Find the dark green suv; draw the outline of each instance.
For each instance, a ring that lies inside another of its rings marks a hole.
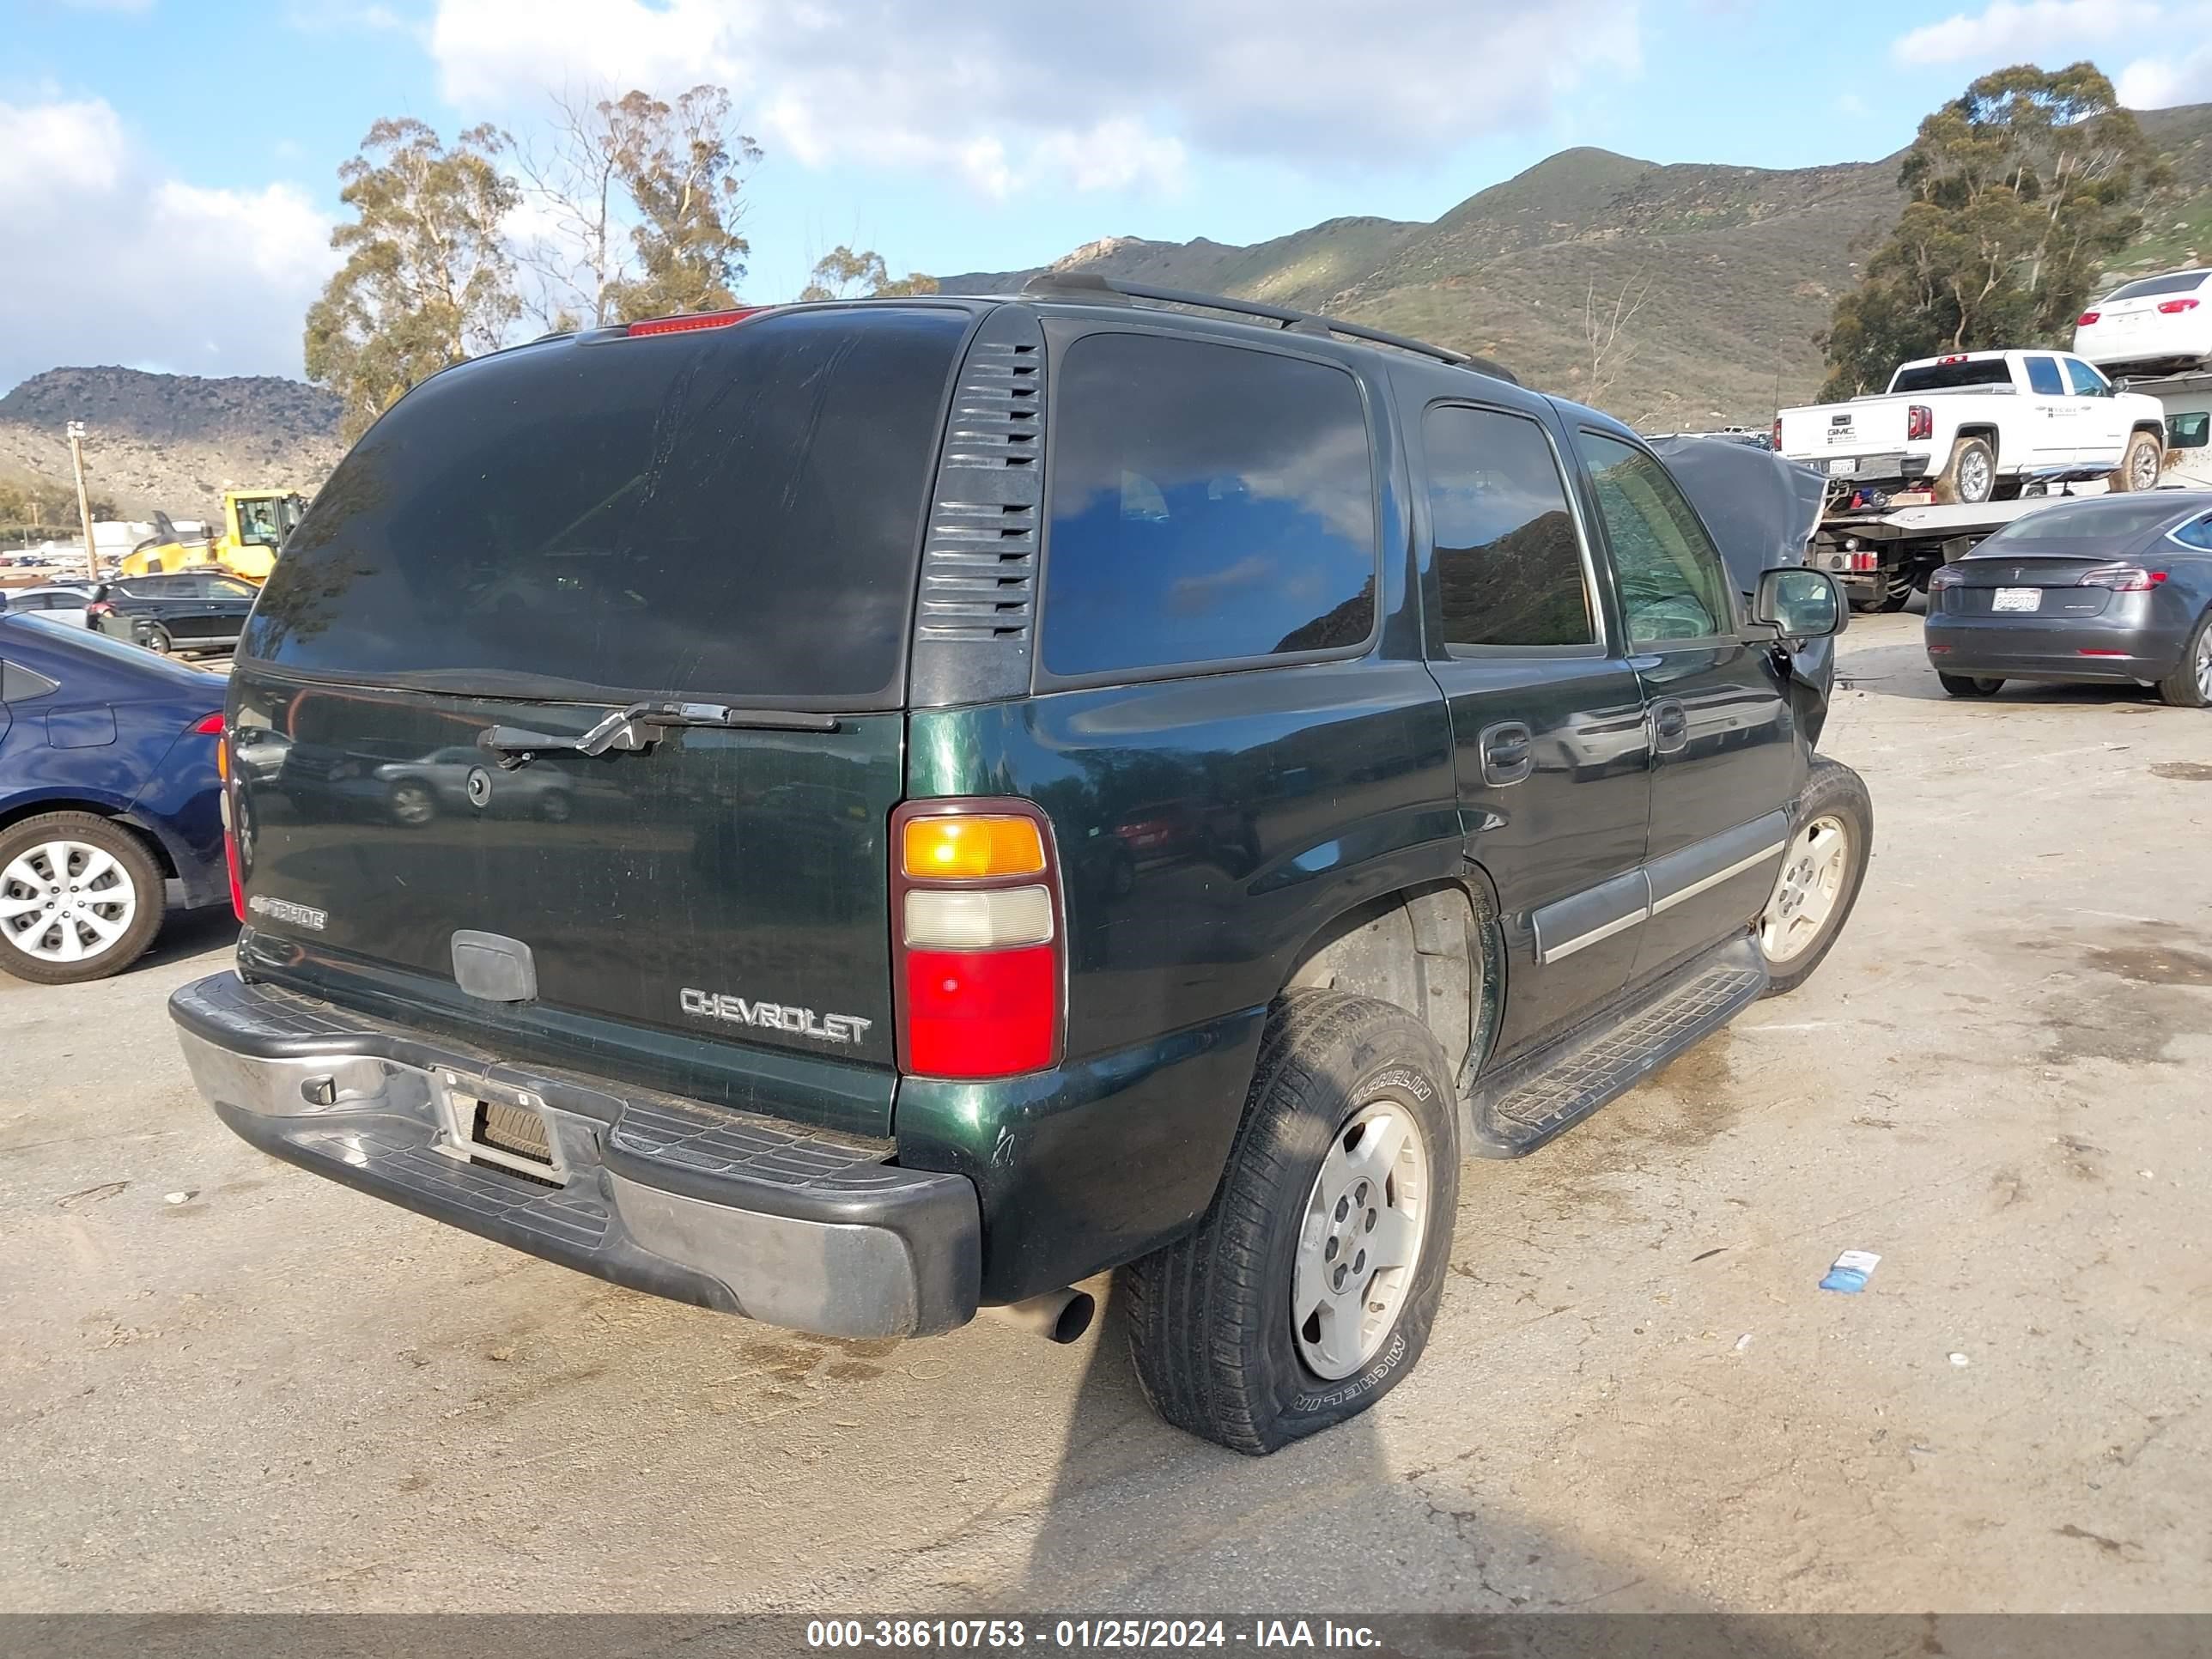
[[[1261,1453],[1364,1409],[1413,1366],[1440,1301],[1462,1156],[1528,1152],[1821,957],[1856,898],[1872,823],[1857,778],[1810,755],[1822,690],[1792,664],[1844,620],[1833,578],[1789,567],[1734,580],[1675,477],[1618,422],[1522,389],[1503,369],[1323,318],[1088,281],[1002,298],[900,300],[684,317],[550,339],[451,368],[413,391],[351,451],[293,535],[245,630],[228,710],[238,970],[185,988],[172,1006],[197,1083],[240,1136],[329,1178],[618,1284],[814,1333],[872,1337],[946,1333],[987,1310],[1068,1338],[1090,1317],[1079,1281],[1117,1267],[1138,1374],[1169,1419],[1236,1449]]]

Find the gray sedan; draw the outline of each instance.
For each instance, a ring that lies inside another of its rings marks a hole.
[[[1942,566],[1929,580],[1925,647],[1945,691],[1957,697],[1988,696],[2008,679],[2148,684],[2175,707],[2212,708],[2212,491],[2160,491],[2069,500],[2024,515],[1986,538],[1963,558]]]

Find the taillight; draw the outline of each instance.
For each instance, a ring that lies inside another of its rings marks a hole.
[[[1906,431],[1907,441],[1926,440],[1932,437],[1933,427],[1932,410],[1929,405],[1908,405]]]
[[[2095,324],[2100,320],[2100,312],[2091,310],[2083,313],[2077,319],[2077,327],[2086,327]]]
[[[1778,453],[1782,447],[1783,422],[1778,415],[1772,422],[1771,432],[1771,448]]]
[[[714,329],[733,325],[768,307],[749,307],[654,319],[629,324],[624,331],[628,337],[641,337]]]
[[[105,601],[93,601],[85,607],[87,617],[105,616],[113,614],[114,607],[112,604]]]
[[[2160,303],[2157,307],[2159,313],[2171,315],[2180,314],[2197,307],[2199,301],[2195,296],[2170,300]]]
[[[222,711],[217,711],[203,717],[188,729],[192,734],[220,736],[223,732],[224,716]],[[218,749],[218,769],[227,777],[227,759]]]
[[[219,713],[203,720],[192,728],[196,732],[212,729],[217,735],[216,763],[220,784],[219,803],[230,896],[235,919],[242,925],[248,920],[242,881],[242,863],[234,796],[234,783],[230,738],[222,730],[222,717]]]
[[[2092,568],[2078,579],[2077,585],[2105,587],[2116,592],[2136,592],[2147,591],[2167,580],[2168,573],[2163,570],[2150,570],[2137,565],[2118,562]]]
[[[1060,1057],[1063,1019],[1064,949],[1060,883],[1048,820],[1034,804],[1015,799],[911,801],[899,808],[891,820],[892,892],[899,1012],[898,1048],[902,1070],[926,1076],[969,1079],[1003,1077],[1048,1067]]]
[[[1956,564],[1944,564],[1929,572],[1926,583],[1927,590],[1933,592],[1963,586],[1966,574]]]

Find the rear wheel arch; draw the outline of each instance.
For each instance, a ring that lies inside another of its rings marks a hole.
[[[143,844],[166,880],[179,878],[178,863],[171,849],[159,835],[129,815],[128,809],[109,801],[64,794],[14,802],[0,809],[0,835],[25,819],[58,812],[78,812],[110,820]]]
[[[1460,1076],[1467,1075],[1486,1057],[1504,1000],[1504,954],[1494,891],[1486,873],[1473,866],[1465,878],[1430,882],[1379,896],[1343,912],[1317,930],[1293,958],[1281,981],[1280,994],[1334,988],[1384,1002],[1416,1015],[1430,1028]]]
[[[1994,458],[2001,463],[2002,459],[2002,450],[1998,430],[1995,425],[1984,424],[1961,425],[1954,434],[1954,442],[1959,438],[1978,438],[1989,447]]]

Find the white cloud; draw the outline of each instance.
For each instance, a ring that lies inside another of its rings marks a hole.
[[[2051,69],[2075,51],[2139,40],[2160,29],[2163,8],[2153,0],[1994,0],[1980,13],[1954,15],[1910,32],[1893,44],[1893,55],[1899,62],[2003,64],[2033,60]]]
[[[1979,12],[1956,14],[1911,31],[1893,43],[1892,57],[1900,64],[1962,64],[1978,72],[2018,62],[2033,62],[2051,70],[2085,55],[2100,61],[2112,74],[2119,101],[2131,108],[2156,108],[2212,99],[2212,0],[1993,0]]]
[[[337,262],[327,245],[331,222],[303,190],[281,182],[251,190],[212,189],[165,175],[154,157],[131,142],[115,111],[103,100],[0,106],[0,221],[41,233],[0,261],[0,312],[10,323],[0,334],[0,390],[53,365],[153,362],[196,374],[300,373],[304,309]]]
[[[842,162],[943,169],[1000,198],[1030,189],[1176,189],[1194,154],[1273,159],[1312,171],[1431,158],[1477,135],[1546,118],[1558,96],[1597,76],[1635,77],[1641,70],[1638,0],[1373,0],[1354,18],[1332,0],[1185,0],[1179,5],[1014,7],[998,0],[943,0],[931,8],[824,0],[441,0],[428,34],[446,98],[462,107],[526,112],[550,89],[586,84],[671,93],[704,80],[727,86],[771,152],[815,167]]]

